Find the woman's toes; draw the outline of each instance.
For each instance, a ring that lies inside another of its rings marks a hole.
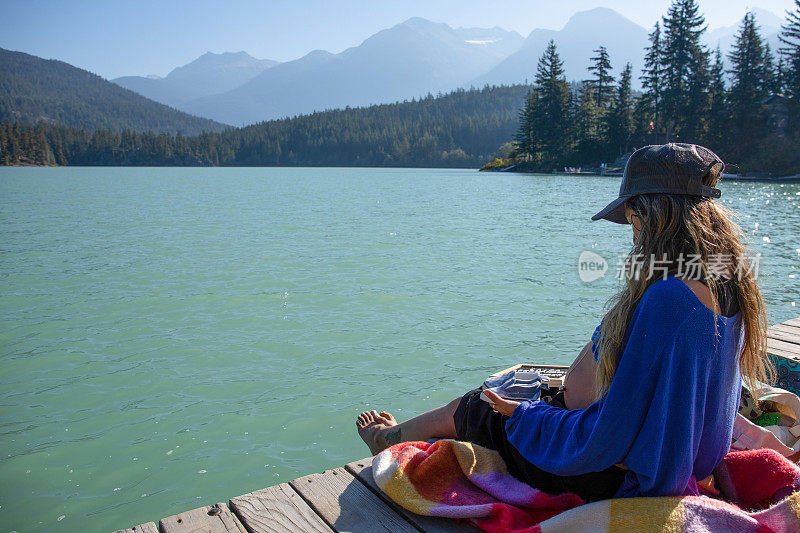
[[[370,412],[362,412],[357,419],[357,424],[359,427],[363,427],[369,424],[375,420]]]
[[[391,425],[386,423],[386,419],[380,416],[375,410],[367,412],[364,412],[359,415],[356,422],[358,432],[362,439],[368,446],[374,455],[385,449],[386,445],[382,441],[380,434],[382,430],[387,425]]]
[[[397,424],[397,423],[393,416],[389,413],[383,410],[378,416],[379,422],[386,426],[393,426]]]

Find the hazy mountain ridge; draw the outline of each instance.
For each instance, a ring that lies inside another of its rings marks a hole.
[[[208,131],[223,131],[227,126],[208,119],[190,115],[146,98],[141,95],[118,86],[96,75],[58,60],[48,60],[24,53],[0,49],[0,120],[34,123],[41,122],[88,129],[107,128],[119,131],[125,129],[174,133],[181,132],[186,136]]]
[[[226,52],[218,54],[208,52],[188,64],[177,67],[163,78],[148,76],[128,76],[117,78],[111,81],[121,86],[139,93],[146,97],[169,105],[176,106],[184,102],[227,91],[242,85],[265,70],[278,64],[278,61],[256,59],[245,52]]]
[[[620,71],[626,62],[631,62],[636,72],[640,68],[648,31],[611,9],[598,8],[574,14],[562,30],[535,29],[524,39],[517,33],[498,28],[456,28],[417,17],[376,33],[361,43],[338,54],[316,50],[299,59],[277,65],[230,91],[176,104],[182,110],[237,125],[348,106],[362,106],[414,98],[460,88],[520,83],[533,78],[538,59],[550,39],[555,39],[564,60],[568,79],[585,80],[592,51],[602,44],[608,47],[616,71]]]
[[[632,65],[635,73],[640,71],[644,54],[644,49],[648,44],[648,31],[615,11],[607,8],[596,8],[573,15],[561,30],[536,29],[531,32],[519,50],[512,54],[491,70],[473,80],[474,85],[520,83],[526,79],[533,80],[537,63],[550,40],[554,40],[564,64],[566,77],[569,81],[586,79],[590,76],[587,71],[593,51],[602,45],[608,49],[614,71],[619,73],[629,61]]]
[[[760,8],[753,9],[756,20],[760,27],[760,32],[762,37],[770,46],[773,53],[777,52],[780,46],[779,35],[781,31],[781,26],[785,21],[778,16],[771,12]],[[739,31],[741,25],[741,21],[734,25],[717,28],[706,32],[703,37],[703,41],[709,48],[712,52],[719,46],[723,54],[723,58],[727,60],[727,55],[735,42],[736,35]]]
[[[608,49],[615,75],[629,62],[633,65],[633,89],[639,88],[639,77],[649,31],[611,9],[600,7],[574,14],[561,30],[535,29],[526,37],[500,28],[457,28],[416,17],[375,33],[359,44],[336,54],[321,50],[315,50],[298,59],[281,63],[256,59],[245,52],[207,53],[187,64],[173,69],[165,78],[134,76],[118,78],[112,81],[146,97],[198,116],[207,117],[229,124],[242,125],[331,109],[365,106],[407,100],[461,88],[516,84],[534,79],[537,62],[549,40],[555,40],[569,81],[586,79],[593,50],[602,45]],[[778,47],[777,37],[782,19],[768,10],[754,9],[764,36],[775,52]],[[739,24],[707,32],[703,39],[712,51],[719,43],[726,58],[739,29]],[[58,121],[46,114],[36,117],[18,110],[21,104],[6,101],[6,115],[34,120]],[[87,124],[105,123],[95,118]],[[70,117],[61,116],[62,123]],[[108,109],[112,117],[116,110]]]
[[[590,76],[587,71],[593,51],[602,45],[607,47],[616,75],[630,62],[633,68],[633,87],[640,88],[639,78],[650,28],[644,28],[611,9],[600,7],[576,13],[561,30],[535,29],[524,39],[518,34],[498,28],[451,28],[447,25],[416,17],[394,27],[378,32],[359,45],[338,54],[316,51],[300,59],[285,63],[287,69],[266,71],[249,82],[226,93],[199,98],[179,106],[186,111],[236,124],[242,124],[339,107],[368,105],[418,97],[428,93],[444,92],[461,87],[514,84],[533,79],[537,62],[549,40],[555,40],[564,63],[567,79],[580,81]],[[755,9],[756,15],[763,24],[762,33],[775,51],[778,46],[777,38],[782,18],[764,9]],[[704,39],[712,50],[719,44],[726,57],[738,31],[738,24],[708,32]]]
[[[211,117],[219,117],[238,125],[346,106],[362,106],[414,98],[430,93],[444,92],[466,84],[472,78],[495,65],[523,41],[518,33],[495,28],[491,29],[453,28],[416,17],[373,35],[359,45],[335,54],[317,50],[297,60],[283,63],[268,70],[241,86],[229,92],[195,100],[178,107],[187,111]]]

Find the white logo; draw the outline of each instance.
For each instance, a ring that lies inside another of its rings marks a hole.
[[[605,259],[601,256],[591,251],[583,251],[578,258],[578,273],[580,278],[583,282],[590,283],[604,276],[608,268],[608,265]]]

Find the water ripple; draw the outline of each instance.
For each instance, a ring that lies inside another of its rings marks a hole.
[[[617,285],[612,275],[588,285],[579,281],[575,266],[580,251],[592,249],[614,264],[630,246],[630,228],[587,219],[617,193],[619,179],[475,173],[469,171],[401,169],[0,169],[0,173],[0,354],[4,367],[0,390],[0,478],[0,530],[67,531],[78,521],[91,519],[93,529],[112,530],[163,517],[356,459],[368,453],[352,431],[354,415],[366,408],[390,409],[401,419],[442,404],[480,383],[487,374],[525,360],[564,365],[576,355],[600,319],[602,307]],[[738,211],[753,248],[763,254],[761,282],[772,323],[798,316],[800,184],[722,183],[724,202]],[[53,516],[35,525],[25,518],[40,514],[44,508]]]

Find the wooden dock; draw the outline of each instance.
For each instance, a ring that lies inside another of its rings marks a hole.
[[[116,533],[217,533],[232,532],[249,533],[340,532],[369,533],[382,531],[402,533],[428,532],[435,533],[474,532],[479,530],[466,523],[458,523],[453,520],[418,515],[403,509],[382,493],[373,480],[370,457],[334,469],[310,475],[233,498],[229,502],[199,508],[162,519],[158,523],[150,522]],[[778,361],[779,386],[800,394],[800,317],[769,327],[768,340],[768,354]]]

